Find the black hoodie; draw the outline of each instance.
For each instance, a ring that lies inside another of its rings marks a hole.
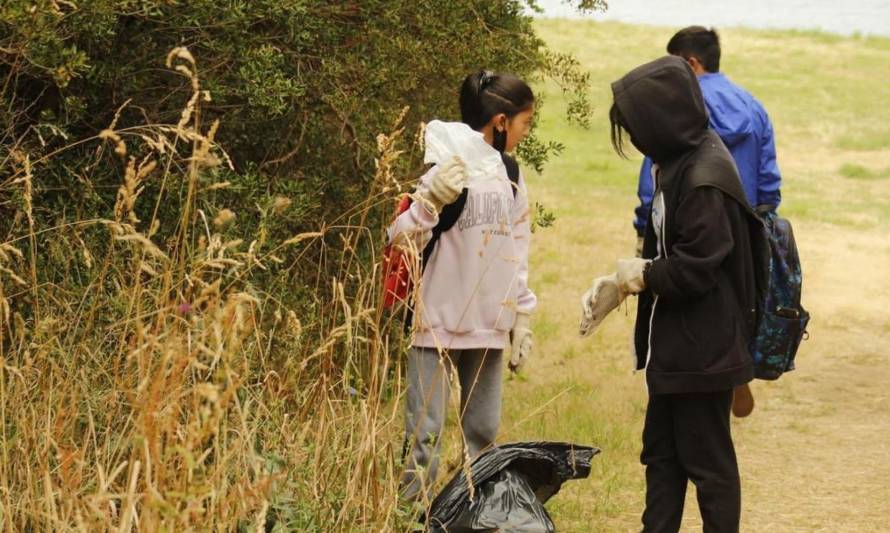
[[[755,327],[756,284],[750,234],[760,222],[748,205],[734,161],[717,134],[708,128],[708,117],[698,82],[691,68],[680,57],[668,56],[636,68],[612,84],[613,96],[633,145],[659,165],[655,195],[661,194],[665,205],[661,236],[656,236],[650,212],[643,248],[643,257],[654,260],[645,272],[646,290],[640,294],[634,339],[638,369],[647,368],[647,383],[652,394],[722,391],[752,380],[754,368],[748,345]],[[658,254],[658,241],[666,252]]]

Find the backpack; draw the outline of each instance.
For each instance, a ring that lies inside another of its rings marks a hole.
[[[755,377],[764,380],[777,380],[783,373],[794,370],[795,357],[800,343],[807,333],[806,328],[811,315],[801,306],[802,274],[798,251],[790,222],[769,209],[756,212],[763,224],[752,242],[759,282],[756,328],[751,343],[751,353],[754,360]]]
[[[398,302],[407,302],[411,293],[412,286],[409,265],[409,258],[398,248],[389,243],[384,249],[383,258],[383,283],[384,287],[383,308],[390,309]],[[432,235],[422,252],[421,273],[427,263],[441,234],[451,229],[461,216],[468,197],[468,189],[464,188],[458,198],[452,203],[445,206],[439,216],[439,221],[432,230]],[[515,159],[503,152],[501,156],[509,179],[513,185],[513,194],[515,198],[518,187],[519,173],[519,166]],[[395,218],[407,210],[411,204],[411,198],[405,193],[399,200],[396,210]],[[410,309],[406,321],[411,322]]]

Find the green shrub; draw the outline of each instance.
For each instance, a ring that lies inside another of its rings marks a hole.
[[[201,124],[222,120],[215,139],[229,155],[234,167],[219,166],[211,175],[212,181],[228,181],[230,186],[205,200],[206,213],[224,206],[238,213],[238,231],[248,235],[259,230],[258,210],[280,196],[292,200],[286,216],[264,230],[271,236],[286,236],[339,219],[359,202],[366,201],[374,168],[377,133],[388,130],[405,105],[410,108],[405,121],[410,139],[421,122],[434,117],[456,119],[458,85],[467,73],[483,66],[532,78],[543,74],[557,80],[572,95],[571,116],[583,123],[590,109],[586,99],[587,77],[570,57],[546,51],[532,29],[526,2],[517,0],[457,0],[446,5],[408,0],[367,0],[348,2],[309,0],[239,0],[223,3],[207,0],[90,0],[79,2],[9,0],[0,7],[0,78],[2,85],[0,173],[20,173],[9,153],[28,154],[33,168],[34,216],[43,228],[107,215],[118,188],[120,164],[89,141],[70,146],[71,142],[89,139],[114,123],[117,130],[178,122],[182,104],[192,91],[188,79],[164,67],[164,59],[173,47],[186,46],[199,61],[201,83],[212,99],[202,104]],[[150,180],[135,210],[141,220],[157,212],[162,238],[172,234],[186,190],[184,182],[162,183]],[[539,169],[548,156],[562,147],[557,142],[530,140],[520,152],[529,165]],[[53,282],[70,270],[70,259],[59,266],[43,256],[41,275]],[[411,177],[420,160],[414,151],[400,158],[399,176]],[[1,234],[15,233],[9,216],[0,221]],[[167,197],[160,206],[152,202],[163,186]],[[599,2],[584,1],[580,8],[597,7]],[[380,202],[389,216],[389,200],[380,198]]]
[[[528,77],[550,76],[571,94],[572,119],[585,122],[587,77],[570,58],[544,50],[524,10],[534,2],[456,0],[446,4],[411,1],[205,0],[6,0],[0,8],[0,382],[0,526],[18,530],[244,530],[273,525],[284,530],[393,530],[409,526],[417,512],[398,507],[398,414],[391,407],[399,394],[401,324],[380,312],[378,258],[382,225],[391,213],[397,181],[408,181],[420,163],[416,137],[421,120],[457,117],[456,91],[465,74],[483,66]],[[526,144],[520,154],[537,169],[560,145],[548,140]],[[553,218],[536,205],[536,222],[544,228]]]

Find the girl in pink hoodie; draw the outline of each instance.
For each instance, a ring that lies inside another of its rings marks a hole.
[[[530,355],[533,343],[528,318],[537,301],[527,284],[530,226],[527,194],[523,177],[517,172],[512,182],[505,167],[516,163],[501,154],[512,151],[528,134],[534,113],[534,96],[528,84],[514,76],[482,71],[467,75],[459,94],[462,124],[430,123],[427,132],[429,155],[430,129],[437,128],[440,134],[467,135],[479,160],[464,161],[456,157],[435,165],[420,179],[411,208],[399,215],[388,231],[391,241],[416,250],[425,249],[444,209],[459,209],[456,223],[441,235],[424,254],[426,259],[415,307],[412,346],[408,354],[408,379],[405,452],[406,466],[402,481],[402,494],[409,499],[427,496],[435,479],[442,431],[448,402],[450,378],[457,377],[461,393],[459,415],[467,457],[471,460],[494,443],[500,420],[502,357],[506,345],[511,344],[510,370],[518,371]]]

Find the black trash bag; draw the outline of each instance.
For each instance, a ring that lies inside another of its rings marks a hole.
[[[600,449],[566,443],[531,442],[508,444],[493,448],[479,456],[469,467],[475,496],[471,500],[466,473],[463,469],[450,481],[434,500],[427,516],[430,531],[436,533],[456,533],[482,531],[524,532],[547,533],[555,531],[553,523],[544,507],[545,503],[560,490],[562,483],[568,480],[586,478],[590,472],[590,462]]]

